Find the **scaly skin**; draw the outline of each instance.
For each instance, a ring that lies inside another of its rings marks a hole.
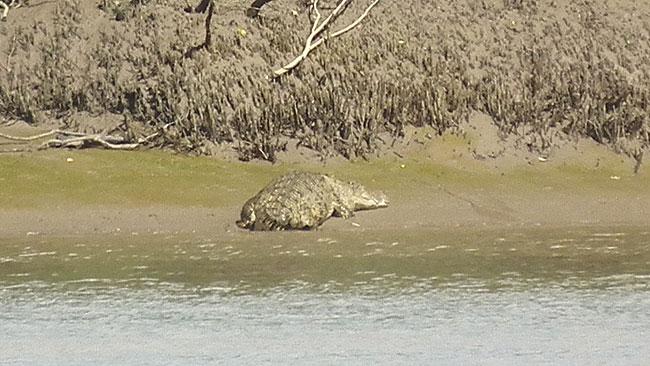
[[[238,226],[252,230],[286,230],[299,229],[308,230],[319,226],[333,215],[345,218],[353,217],[354,211],[384,207],[388,207],[388,201],[382,193],[371,194],[362,186],[354,182],[344,182],[326,175],[306,172],[292,172],[276,179],[245,203],[241,212],[241,219],[237,222]]]

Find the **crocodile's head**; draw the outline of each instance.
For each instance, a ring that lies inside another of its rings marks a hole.
[[[354,210],[365,210],[379,208],[388,207],[389,201],[387,197],[381,192],[370,192],[363,186],[355,182],[348,182],[345,197],[347,201],[351,203]]]

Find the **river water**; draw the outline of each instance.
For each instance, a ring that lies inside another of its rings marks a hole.
[[[122,233],[110,236],[53,238],[35,236],[0,240],[0,365],[66,365],[329,364],[490,365],[650,365],[650,232],[640,228],[584,227],[580,228],[432,229],[401,232],[327,231],[288,233],[226,233],[218,238],[162,234],[139,235]]]

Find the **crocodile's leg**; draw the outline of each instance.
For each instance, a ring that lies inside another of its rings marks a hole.
[[[353,216],[354,216],[354,211],[338,203],[337,203],[335,204],[334,205],[334,210],[333,215],[347,219]]]

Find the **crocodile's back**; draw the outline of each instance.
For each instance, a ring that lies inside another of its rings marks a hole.
[[[247,201],[242,210],[240,226],[258,230],[309,229],[320,225],[333,214],[336,197],[328,177],[324,175],[306,172],[293,172],[278,178],[272,182],[251,199]]]

